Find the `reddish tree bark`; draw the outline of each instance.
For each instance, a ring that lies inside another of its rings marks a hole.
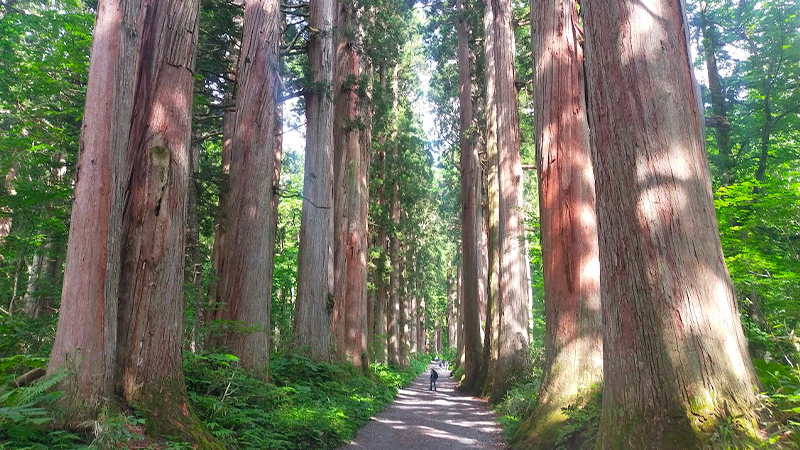
[[[61,304],[56,335],[47,371],[53,373],[66,365],[76,373],[62,386],[76,422],[94,415],[106,400],[113,397],[112,387],[116,361],[118,296],[123,198],[126,181],[126,158],[136,76],[137,54],[139,35],[139,0],[101,0],[98,5],[98,13],[95,23],[86,100],[79,151]]]
[[[573,0],[550,0],[531,4],[534,31],[532,41],[537,95],[535,101],[537,163],[539,174],[539,196],[546,324],[544,365],[538,405],[533,414],[520,428],[515,437],[516,442],[532,448],[551,448],[558,435],[558,431],[567,419],[562,409],[578,402],[580,394],[586,395],[591,386],[602,381],[602,319],[600,311],[600,280],[594,186],[585,98],[585,80],[577,3]]]
[[[457,344],[456,321],[455,317],[456,305],[456,282],[452,272],[452,268],[448,269],[447,288],[447,304],[446,325],[448,346],[451,348],[456,348]]]
[[[236,100],[236,112],[229,139],[231,156],[228,194],[225,213],[225,244],[222,248],[224,264],[219,268],[217,303],[221,305],[220,319],[241,324],[241,329],[229,329],[222,338],[223,346],[237,356],[242,366],[257,377],[267,379],[272,281],[271,254],[274,247],[274,237],[270,231],[275,220],[272,200],[276,169],[275,152],[276,147],[277,99],[280,84],[278,48],[281,36],[279,22],[279,2],[275,0],[259,0],[246,3],[241,53],[238,60]]]
[[[372,102],[374,70],[368,58],[364,63],[362,79],[366,80],[362,90],[364,97],[359,103],[362,116],[362,124],[360,136],[361,144],[360,164],[362,168],[358,182],[360,186],[358,203],[359,207],[358,226],[363,232],[362,240],[364,249],[363,266],[363,282],[359,284],[362,291],[362,298],[367,299],[362,315],[363,325],[366,330],[359,345],[364,356],[361,362],[364,369],[368,373],[371,356],[369,352],[369,346],[374,340],[374,291],[370,292],[368,288],[368,259],[370,250],[368,242],[370,234],[369,225],[370,191],[370,175],[372,152],[372,132],[373,110]]]
[[[183,374],[182,350],[184,309],[183,270],[186,195],[189,178],[190,139],[192,100],[199,6],[199,0],[161,2],[147,0],[142,2],[140,54],[127,153],[127,164],[130,169],[122,228],[122,256],[119,293],[117,367],[115,384],[123,400],[145,414],[147,431],[154,434],[180,434],[203,446],[218,448],[220,444],[212,442],[187,403]]]
[[[479,307],[484,297],[483,292],[485,285],[480,279],[483,256],[481,241],[482,232],[481,207],[481,171],[473,120],[472,91],[472,71],[469,48],[470,33],[463,0],[456,0],[456,7],[458,18],[458,52],[460,120],[461,202],[462,233],[461,237],[463,277],[461,311],[463,318],[464,353],[465,373],[459,387],[468,392],[473,390],[477,382],[482,356]]]
[[[716,423],[727,423],[726,417],[735,417],[737,423],[754,433],[756,424],[753,412],[758,384],[746,347],[733,288],[723,258],[710,185],[703,122],[689,55],[685,12],[678,0],[657,0],[646,4],[626,0],[611,8],[592,1],[585,1],[587,82],[597,202],[601,271],[601,289],[604,331],[604,381],[603,406],[597,448],[678,449],[703,447]]]
[[[356,18],[353,5],[339,3],[337,22],[338,40],[336,50],[337,65],[334,86],[335,99],[334,126],[334,306],[332,328],[337,350],[344,359],[361,368],[365,349],[364,311],[366,307],[366,244],[366,222],[362,220],[362,204],[368,201],[368,190],[364,176],[368,171],[361,144],[359,90],[360,58],[356,50],[358,46]]]
[[[375,341],[377,362],[386,364],[388,360],[387,317],[389,294],[386,271],[388,251],[388,239],[387,226],[385,222],[379,222],[377,242],[381,251],[376,272],[376,288],[377,292],[375,314],[376,314]],[[386,134],[383,130],[378,136],[378,160],[377,164],[379,183],[376,191],[378,209],[383,215],[387,204],[385,187],[387,182],[386,149]],[[386,67],[382,65],[379,70],[380,95],[385,96],[387,89]]]
[[[390,201],[390,216],[393,230],[389,237],[390,241],[389,250],[392,269],[390,276],[390,307],[388,313],[388,355],[390,364],[400,365],[401,361],[400,349],[401,330],[400,279],[400,245],[398,231],[400,220],[399,178],[399,148],[396,142],[397,131],[395,127],[393,134],[391,154],[391,179],[392,197]],[[398,92],[399,84],[399,66],[395,66],[393,72],[392,91],[393,99],[392,114],[396,128],[399,112]]]
[[[333,161],[332,157],[333,119],[334,106],[328,91],[333,87],[333,71],[334,55],[333,42],[334,0],[315,0],[309,4],[309,26],[312,30],[309,44],[309,58],[311,66],[312,82],[317,87],[306,93],[307,134],[302,214],[298,261],[298,292],[296,301],[294,346],[305,350],[313,360],[326,361],[330,359],[330,346],[331,315],[334,307],[333,276]]]
[[[500,316],[498,343],[498,357],[492,390],[491,399],[496,402],[504,395],[515,371],[522,369],[528,356],[528,319],[530,312],[528,308],[529,289],[526,278],[525,236],[521,213],[522,207],[522,170],[520,156],[520,142],[517,91],[515,87],[513,18],[510,0],[492,0],[492,10],[494,14],[496,87],[497,140],[499,160],[498,178],[499,188],[499,219],[498,238],[500,245],[500,272],[498,305]]]

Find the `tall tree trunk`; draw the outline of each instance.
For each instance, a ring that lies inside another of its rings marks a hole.
[[[360,186],[359,195],[359,226],[363,232],[363,241],[364,255],[363,272],[364,282],[360,283],[363,290],[362,296],[367,299],[364,312],[364,324],[366,331],[361,343],[362,353],[367,356],[362,359],[362,365],[368,373],[370,360],[369,345],[374,343],[375,291],[368,291],[368,261],[370,250],[368,242],[370,234],[369,226],[370,188],[369,190],[372,152],[373,90],[374,69],[369,59],[365,59],[363,67],[364,76],[362,78],[367,83],[363,88],[364,97],[360,102],[363,126],[360,133],[361,161],[362,170],[358,181]]]
[[[702,42],[707,72],[712,109],[714,117],[714,125],[719,154],[719,167],[721,171],[722,185],[729,185],[733,180],[734,163],[730,133],[730,123],[727,116],[727,111],[721,79],[719,74],[716,53],[718,45],[717,34],[713,24],[708,20],[704,9],[700,15],[700,26],[703,38]]]
[[[500,323],[498,343],[498,358],[492,391],[491,399],[496,402],[504,395],[516,371],[522,370],[528,357],[528,306],[529,288],[526,284],[525,234],[522,219],[522,170],[520,156],[520,144],[519,123],[514,65],[514,41],[511,0],[491,0],[494,14],[496,87],[497,133],[498,156],[499,210],[498,238],[500,246],[500,272],[498,305],[500,314]]]
[[[223,337],[224,347],[239,357],[240,364],[249,372],[263,379],[268,379],[271,293],[272,285],[270,261],[274,243],[270,242],[274,211],[272,201],[274,187],[277,110],[276,99],[279,94],[278,47],[280,41],[279,4],[278,0],[259,0],[246,3],[241,53],[238,60],[235,121],[232,127],[229,189],[225,214],[226,218],[225,243],[222,249],[224,265],[220,268],[216,303],[224,303],[221,319],[242,325],[243,329],[229,329]]]
[[[192,144],[190,150],[190,177],[187,190],[186,225],[186,247],[184,275],[184,286],[191,286],[191,295],[187,297],[194,311],[189,340],[189,347],[192,352],[199,352],[203,347],[203,337],[202,333],[204,322],[204,315],[205,311],[202,290],[202,254],[200,246],[198,207],[198,193],[197,176],[199,172],[199,165],[200,149],[199,144]]]
[[[140,1],[136,0],[101,0],[98,5],[98,14],[95,22],[85,108],[82,127],[68,242],[65,272],[56,336],[48,366],[48,373],[53,373],[68,364],[75,373],[60,389],[65,392],[66,409],[75,417],[76,422],[92,417],[113,394],[112,386],[116,360],[118,296],[123,195],[127,180],[126,157],[136,75],[138,42]]]
[[[221,448],[220,444],[213,441],[193,413],[187,400],[183,374],[182,348],[184,331],[183,263],[184,259],[186,194],[190,172],[191,118],[195,58],[198,30],[199,0],[172,0],[164,2],[145,0],[142,4],[141,41],[127,152],[127,165],[130,169],[126,190],[122,226],[122,255],[119,291],[117,364],[115,386],[123,401],[145,415],[148,434],[179,434],[205,448]]]
[[[484,285],[480,279],[481,272],[480,268],[483,258],[481,241],[482,225],[479,212],[481,208],[481,172],[475,133],[473,127],[472,84],[469,44],[470,34],[463,0],[456,0],[458,20],[458,54],[460,115],[461,189],[462,231],[463,277],[461,311],[463,316],[465,375],[459,387],[468,392],[474,388],[478,378],[482,354],[480,334],[480,309]]]
[[[456,363],[456,367],[464,367],[465,360],[464,313],[464,294],[463,271],[462,263],[460,263],[457,268],[456,285],[456,297],[457,299],[455,305],[456,333],[457,344]]]
[[[334,0],[313,0],[309,7],[309,26],[312,30],[309,44],[309,56],[313,85],[318,87],[309,90],[306,96],[307,129],[303,203],[298,261],[298,291],[296,303],[294,342],[295,348],[304,348],[313,360],[324,361],[330,360],[330,326],[334,303],[333,274],[333,233],[334,229],[333,212],[333,114],[334,106],[328,90],[333,87],[333,40]]]
[[[586,0],[586,59],[589,111],[595,177],[601,264],[601,291],[604,331],[604,385],[602,415],[596,448],[679,449],[703,447],[716,423],[725,422],[727,416],[754,433],[756,425],[753,412],[758,384],[746,347],[733,288],[723,259],[714,208],[705,145],[705,133],[689,55],[685,12],[677,0],[658,0],[647,4],[626,0],[612,8]]]
[[[225,265],[225,258],[228,254],[224,251],[225,246],[227,226],[227,214],[230,195],[230,174],[233,138],[236,120],[236,110],[232,109],[223,112],[223,136],[221,160],[221,179],[215,228],[215,232],[212,256],[210,280],[208,290],[208,302],[205,309],[204,322],[210,324],[225,317],[225,303],[218,303],[219,293],[219,279]],[[224,335],[218,331],[205,336],[204,342],[207,348],[216,348],[224,342]],[[233,92],[225,94],[233,99]]]
[[[44,272],[45,264],[47,257],[43,255],[44,248],[35,252],[28,269],[28,278],[26,291],[23,298],[24,304],[24,311],[26,315],[36,318],[40,316],[42,311],[44,298],[41,294],[41,285],[40,278]]]
[[[392,90],[393,101],[392,105],[392,118],[394,125],[391,147],[391,178],[392,196],[390,204],[390,216],[393,230],[390,236],[390,246],[389,250],[392,269],[390,277],[390,306],[388,326],[389,330],[389,344],[388,351],[390,364],[400,365],[401,361],[400,351],[401,347],[400,341],[401,335],[400,298],[400,258],[399,227],[400,221],[399,176],[399,147],[397,141],[397,128],[399,120],[399,104],[398,100],[399,78],[399,66],[395,66],[393,71]]]
[[[409,264],[407,253],[402,253],[400,260],[400,280],[399,299],[400,310],[398,318],[400,334],[399,345],[399,358],[401,367],[408,367],[410,364],[409,349],[410,351],[410,336],[409,323],[410,305],[409,272],[408,268]]]
[[[456,327],[455,313],[456,309],[456,282],[451,269],[449,269],[447,276],[447,302],[446,325],[448,346],[451,348],[456,348],[457,344]]]
[[[426,354],[429,352],[427,342],[427,322],[425,317],[426,307],[426,301],[425,296],[421,296],[419,302],[419,307],[417,311],[418,317],[418,335],[417,342],[418,352],[422,354]]]
[[[337,351],[346,360],[351,362],[357,367],[361,367],[365,350],[362,345],[365,332],[363,311],[366,307],[366,223],[361,221],[362,203],[367,201],[368,194],[363,183],[367,168],[363,166],[364,160],[361,144],[361,132],[358,126],[360,103],[359,93],[360,59],[356,49],[359,44],[354,6],[340,1],[337,18],[336,75],[334,85],[335,100],[334,125],[334,307],[332,326]]]
[[[388,360],[387,352],[388,348],[387,332],[387,315],[389,296],[389,290],[387,284],[387,275],[386,271],[388,251],[388,242],[387,223],[381,220],[378,226],[378,245],[380,252],[376,274],[376,288],[377,292],[376,305],[376,327],[375,332],[376,358],[377,362],[386,364]],[[377,165],[379,182],[377,189],[377,206],[383,218],[387,202],[385,188],[387,181],[386,148],[386,134],[383,130],[378,136],[378,160]],[[380,65],[379,72],[380,94],[385,97],[387,87],[386,66]]]
[[[602,319],[600,309],[600,279],[594,187],[585,96],[584,56],[578,26],[578,6],[575,0],[551,0],[530,5],[534,30],[532,42],[534,60],[536,97],[534,107],[540,208],[546,332],[545,337],[545,361],[539,393],[539,403],[531,417],[521,426],[514,439],[532,448],[550,449],[567,417],[563,411],[594,384],[602,381]]]
[[[271,286],[274,285],[274,280],[275,258],[277,242],[277,236],[279,217],[279,209],[281,182],[281,176],[283,156],[283,105],[278,103],[276,109],[275,132],[276,136],[274,150],[274,162],[273,181],[271,193],[271,203],[272,215],[271,217],[268,243],[270,247],[268,251],[268,260],[267,264],[268,270],[267,279]],[[269,313],[271,327],[267,330],[270,347],[268,352],[277,347],[278,342],[273,342],[271,338],[271,330],[275,328],[272,318],[272,309],[273,297],[278,297],[270,291],[271,294],[268,300],[270,307]],[[281,317],[285,317],[282,313]]]

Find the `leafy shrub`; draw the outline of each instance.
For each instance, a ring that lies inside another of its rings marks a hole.
[[[38,380],[30,386],[14,387],[10,382],[0,386],[0,450],[21,449],[40,450],[51,449],[73,448],[78,436],[69,432],[57,430],[49,430],[47,426],[55,422],[48,409],[62,394],[51,389],[67,376],[67,371],[63,370],[47,377]],[[14,357],[0,359],[0,366],[6,368],[20,364],[20,354]]]
[[[509,438],[515,434],[522,421],[531,416],[538,401],[538,393],[540,382],[538,379],[516,385],[510,389],[503,400],[497,405],[496,410],[499,416],[499,420],[504,427],[504,431]]]
[[[427,366],[428,359],[413,359],[410,369],[401,369],[373,363],[369,377],[350,364],[317,363],[303,356],[293,354],[273,356],[270,367],[272,382],[268,383],[248,376],[238,365],[237,359],[231,355],[209,354],[204,355],[186,354],[185,370],[189,397],[201,418],[212,433],[229,447],[242,450],[267,448],[276,450],[333,448],[351,439],[360,427],[392,401],[397,389],[407,384]],[[180,448],[181,442],[172,442],[173,448]]]
[[[559,431],[556,441],[556,449],[593,449],[598,431],[602,406],[602,384],[596,384],[579,396],[580,400],[562,410],[568,418],[564,425]]]

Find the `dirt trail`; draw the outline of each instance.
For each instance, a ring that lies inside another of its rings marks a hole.
[[[456,383],[449,375],[449,371],[431,364],[426,372],[415,379],[412,385],[399,391],[397,398],[386,410],[374,418],[361,430],[350,444],[344,446],[341,450],[418,450],[429,449],[444,450],[477,449],[504,449],[502,428],[496,421],[496,417],[486,401],[455,392]],[[429,391],[430,368],[435,368],[439,374],[436,392]]]

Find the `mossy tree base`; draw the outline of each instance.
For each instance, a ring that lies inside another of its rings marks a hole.
[[[712,444],[711,439],[715,430],[729,423],[729,413],[709,411],[675,411],[671,413],[664,411],[624,411],[620,408],[609,407],[604,404],[603,417],[599,430],[595,449],[631,449],[678,450],[709,448]],[[743,412],[730,422],[737,428],[737,434],[756,439],[756,420],[751,412]]]
[[[182,374],[170,382],[166,382],[156,388],[155,383],[148,388],[126,393],[130,405],[145,418],[145,431],[150,437],[173,436],[192,443],[195,450],[225,450],[224,446],[213,437],[196,415],[192,407],[187,403],[183,377]]]

